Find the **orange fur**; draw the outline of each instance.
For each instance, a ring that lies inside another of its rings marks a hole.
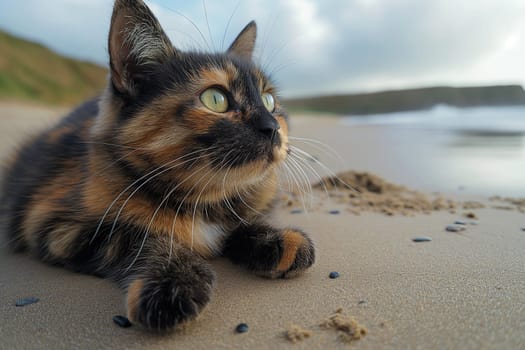
[[[288,270],[296,259],[297,253],[300,247],[306,244],[306,242],[303,236],[299,233],[292,230],[285,230],[282,235],[283,245],[283,254],[276,269],[279,272]]]

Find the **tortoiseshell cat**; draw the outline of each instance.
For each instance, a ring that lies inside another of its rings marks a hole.
[[[205,258],[222,255],[258,274],[272,278],[291,277],[310,267],[314,261],[314,248],[311,240],[301,230],[275,228],[268,223],[268,215],[277,192],[277,169],[289,153],[287,117],[270,80],[251,60],[256,36],[255,22],[248,24],[225,53],[182,52],[173,47],[154,16],[141,0],[115,0],[109,36],[110,76],[107,88],[100,98],[86,103],[53,127],[23,146],[6,172],[2,192],[8,237],[15,250],[28,250],[46,262],[116,280],[126,291],[127,313],[131,321],[153,329],[169,329],[198,315],[209,301],[214,282],[214,274]]]

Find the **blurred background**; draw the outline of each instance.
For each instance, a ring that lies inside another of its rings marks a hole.
[[[350,169],[372,171],[399,183],[426,190],[490,195],[525,196],[525,70],[525,0],[327,0],[245,0],[207,1],[152,0],[146,1],[177,48],[210,51],[224,50],[249,20],[256,19],[259,31],[256,60],[275,80],[292,115],[300,137],[317,139],[336,149],[343,159],[327,156],[324,146],[300,145],[335,171]],[[113,2],[109,0],[26,0],[17,2],[0,0],[0,117],[1,135],[17,139],[20,129],[52,119],[83,100],[99,93],[105,84],[107,72],[107,35]]]

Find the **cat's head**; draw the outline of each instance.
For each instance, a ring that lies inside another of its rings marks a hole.
[[[288,152],[287,117],[270,79],[252,60],[256,36],[256,26],[253,21],[245,27],[226,51],[219,53],[184,52],[174,47],[153,14],[141,0],[116,0],[112,17],[109,36],[110,78],[107,90],[101,102],[102,116],[95,125],[94,136],[107,142],[123,146],[119,154],[135,173],[145,173],[159,167],[170,168],[158,178],[176,178],[179,183],[185,178],[180,189],[201,188],[206,184],[211,188],[233,183],[236,187],[264,180],[286,157]]]

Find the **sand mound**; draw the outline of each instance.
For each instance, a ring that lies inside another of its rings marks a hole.
[[[412,215],[418,213],[428,213],[438,210],[447,210],[453,212],[460,208],[460,204],[454,201],[439,195],[430,196],[387,181],[373,174],[366,172],[347,171],[332,177],[326,177],[320,182],[314,185],[315,189],[326,191],[340,203],[349,204],[349,210],[357,214],[363,211],[370,211],[382,213],[388,215]],[[483,206],[479,202],[478,207]]]
[[[477,214],[471,211],[488,207],[495,209],[517,211],[525,213],[525,198],[505,198],[497,196],[489,198],[490,203],[485,204],[477,201],[456,201],[445,197],[439,193],[428,194],[389,182],[378,176],[367,172],[347,171],[333,176],[326,177],[311,186],[316,193],[316,198],[322,198],[327,195],[337,203],[345,206],[345,210],[356,215],[365,212],[375,212],[384,214],[389,216],[398,215],[413,216],[417,214],[429,214],[434,211],[447,211],[454,214],[464,210],[463,215],[468,218],[477,219]],[[282,203],[286,206],[294,208],[291,213],[300,213],[307,203],[299,192],[290,192],[282,196]],[[332,210],[331,214],[339,214],[340,210]],[[318,204],[323,204],[321,200]]]

